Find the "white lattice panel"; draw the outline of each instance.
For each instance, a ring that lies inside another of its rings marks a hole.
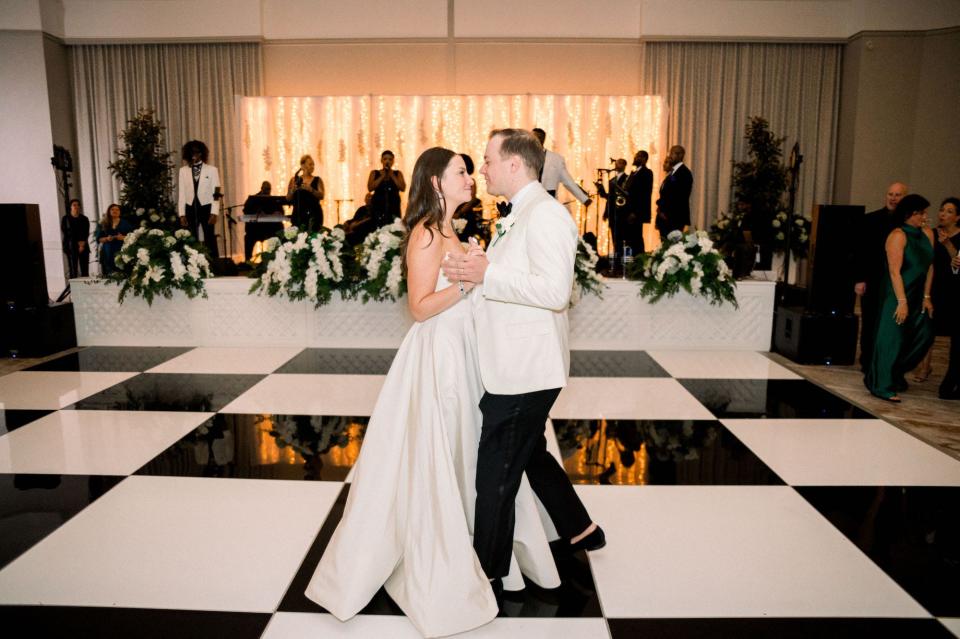
[[[129,298],[121,305],[117,303],[118,287],[80,278],[71,282],[79,345],[290,346],[341,348],[397,348],[412,322],[403,299],[398,304],[335,299],[328,305],[315,310],[309,302],[294,303],[279,299],[247,294],[251,280],[244,278],[219,278],[207,281],[208,298],[190,300],[178,292],[172,300],[158,299],[150,307],[139,298]],[[652,305],[638,296],[636,282],[609,281],[602,300],[592,296],[581,299],[570,313],[570,347],[582,350],[699,349],[767,351],[771,345],[774,287],[772,282],[740,282],[737,291],[739,311],[728,305],[716,307],[699,298],[682,295]]]

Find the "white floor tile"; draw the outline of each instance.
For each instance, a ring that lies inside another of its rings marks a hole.
[[[685,351],[656,350],[647,352],[674,378],[733,379],[801,379],[803,378],[760,353],[748,351]]]
[[[198,347],[163,363],[147,371],[153,373],[196,373],[219,374],[270,374],[299,353],[303,349],[294,347],[249,347],[239,348],[217,347]]]
[[[132,473],[214,414],[210,413],[131,411],[91,411],[66,410],[58,411],[0,437],[0,473],[84,474],[99,475],[126,475]]]
[[[706,408],[676,380],[668,378],[571,378],[567,386],[561,392],[550,413],[550,417],[558,419],[714,419],[712,413]]]
[[[340,483],[229,479],[158,477],[129,477],[0,572],[0,604],[132,607],[261,612],[274,611],[342,487]]]
[[[401,616],[359,615],[346,622],[341,622],[331,615],[304,613],[277,613],[272,618],[261,639],[299,639],[303,637],[322,637],[326,639],[423,639],[407,618]],[[571,618],[497,618],[488,624],[472,631],[454,635],[458,638],[483,639],[507,638],[544,639],[601,639],[609,636],[606,623],[602,618],[585,619]]]
[[[951,632],[957,637],[960,637],[960,618],[942,618],[938,620]]]
[[[19,371],[0,377],[0,408],[13,409],[57,409],[67,406],[139,374],[135,372],[72,372],[50,371]]]
[[[903,617],[928,617],[928,613],[790,487],[666,486],[640,487],[576,486],[593,519],[605,528],[608,546],[589,555],[605,617],[611,617]]]
[[[852,485],[960,486],[960,461],[881,420],[783,419],[751,420],[728,419],[721,422],[729,429],[781,477],[790,485]]]
[[[265,378],[225,407],[219,412],[226,413],[256,413],[367,416],[371,414],[385,377],[378,375],[281,374],[273,374]]]

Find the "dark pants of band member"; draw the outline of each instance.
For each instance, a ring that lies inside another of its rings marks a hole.
[[[65,251],[67,259],[69,278],[89,277],[89,260],[90,252],[88,247],[81,251],[75,246]]]
[[[879,291],[880,283],[869,282],[867,286],[867,292],[860,299],[861,316],[860,339],[860,358],[861,368],[864,372],[869,368],[875,344],[878,314],[882,298]],[[870,289],[874,289],[873,294]]]
[[[569,539],[583,532],[592,522],[561,465],[546,449],[545,424],[550,409],[559,394],[559,388],[516,395],[497,395],[485,393],[480,403],[483,421],[479,446],[476,481],[477,494],[474,534],[474,547],[482,567],[489,578],[504,577],[509,571],[515,522],[515,500],[524,471],[534,492],[545,508],[561,538]]]
[[[202,227],[204,236],[204,245],[208,248],[210,259],[216,259],[219,255],[214,225],[209,223],[212,205],[202,205],[197,210],[191,205],[187,205],[185,208],[188,229],[193,233],[195,237],[199,237],[198,227]]]

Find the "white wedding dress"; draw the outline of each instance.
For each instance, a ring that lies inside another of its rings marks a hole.
[[[472,547],[477,451],[482,419],[478,406],[483,391],[477,362],[477,345],[470,300],[464,298],[451,308],[410,328],[393,361],[368,424],[343,516],[306,590],[306,595],[343,621],[359,613],[382,585],[424,637],[439,637],[473,629],[495,619],[498,610],[494,595]],[[514,553],[510,574],[504,581],[505,590],[523,589],[521,572],[543,588],[556,588],[561,584],[547,541],[555,535],[524,476],[517,499]],[[441,272],[436,291],[450,285]]]

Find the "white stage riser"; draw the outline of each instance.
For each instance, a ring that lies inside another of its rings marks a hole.
[[[315,310],[311,304],[247,294],[253,280],[236,277],[206,280],[208,299],[190,299],[178,292],[172,300],[156,299],[151,308],[142,299],[128,297],[122,305],[117,303],[118,286],[88,279],[77,279],[70,281],[79,346],[289,346],[335,348],[397,348],[412,322],[403,299],[398,303],[343,301],[336,295],[331,303]],[[658,349],[737,350],[766,351],[770,348],[773,322],[774,282],[740,282],[737,291],[739,311],[728,305],[716,307],[699,298],[684,295],[651,304],[637,295],[637,282],[609,281],[602,300],[588,295],[570,310],[571,348],[581,350],[641,350]]]

